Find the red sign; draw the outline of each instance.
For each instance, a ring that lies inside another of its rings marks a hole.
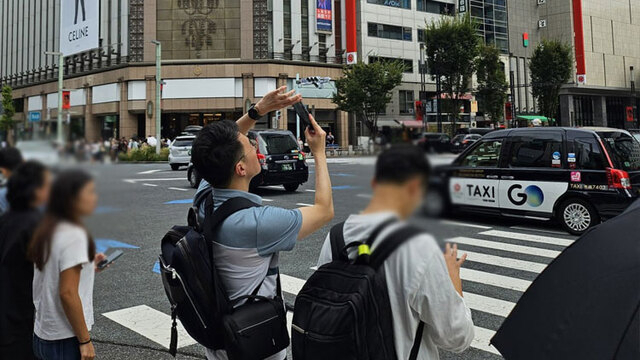
[[[421,101],[415,101],[415,110],[416,120],[419,121],[423,121],[423,113],[424,113],[423,109],[423,105]]]
[[[627,122],[633,122],[634,120],[634,107],[632,106],[627,106],[626,109],[626,118]]]
[[[65,111],[66,110],[70,109],[70,91],[63,91],[62,96],[62,107]]]
[[[508,103],[505,103],[505,119],[508,121],[514,120],[513,119],[512,105],[510,102],[506,102]]]

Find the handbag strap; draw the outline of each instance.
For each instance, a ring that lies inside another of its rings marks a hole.
[[[416,331],[416,335],[415,336],[413,345],[410,353],[409,360],[417,360],[417,357],[419,352],[423,334],[424,328],[425,323],[421,321],[420,322]]]

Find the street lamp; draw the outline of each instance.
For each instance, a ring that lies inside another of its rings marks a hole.
[[[156,153],[160,155],[161,147],[161,108],[160,104],[161,100],[161,88],[162,84],[161,73],[161,42],[156,40],[151,41],[156,47],[156,97],[155,111],[156,139]]]
[[[426,104],[425,75],[425,67],[424,54],[425,44],[421,42],[420,45],[420,65],[421,85],[421,89],[419,99],[422,105],[422,109],[423,133],[427,132],[426,119],[426,109],[425,102]]]
[[[57,141],[59,146],[63,145],[62,116],[62,98],[64,75],[64,68],[63,70],[64,62],[64,54],[61,52],[56,52],[46,51],[45,54],[46,55],[58,56],[59,63],[58,66],[58,100],[57,123]]]

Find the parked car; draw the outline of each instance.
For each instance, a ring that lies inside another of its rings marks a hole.
[[[454,153],[460,153],[465,149],[473,144],[481,138],[482,138],[482,135],[476,134],[460,134],[455,136],[451,141],[451,151]]]
[[[286,190],[291,192],[296,191],[300,184],[305,183],[308,179],[309,173],[305,158],[306,155],[300,150],[294,136],[290,131],[270,130],[257,130],[250,131],[248,135],[250,139],[257,147],[257,156],[262,168],[261,173],[254,177],[250,185],[250,190],[255,190],[257,187],[271,185],[283,185]],[[197,188],[201,182],[201,178],[193,164],[190,163],[186,175],[192,188]]]
[[[417,145],[427,152],[439,152],[437,153],[447,152],[451,151],[451,141],[450,137],[446,134],[442,133],[424,133],[421,137],[417,142]]]
[[[187,136],[179,136],[175,138],[170,147],[169,164],[172,170],[177,171],[181,166],[185,166],[190,163],[191,155],[191,150],[192,144],[195,138],[195,135],[189,135]]]
[[[640,144],[627,131],[608,128],[571,128],[547,127],[543,128],[521,128],[497,131],[487,134],[466,150],[451,165],[435,167],[429,182],[429,189],[425,203],[425,213],[436,216],[452,210],[494,215],[545,220],[556,219],[569,233],[580,235],[604,219],[613,217],[623,212],[640,194]]]
[[[187,125],[182,132],[183,134],[194,135],[194,136],[198,134],[202,129],[203,127],[199,125]]]

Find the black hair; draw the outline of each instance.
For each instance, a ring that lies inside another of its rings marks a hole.
[[[42,163],[32,160],[22,164],[14,171],[7,184],[7,197],[10,207],[13,211],[24,211],[32,208],[32,203],[34,199],[36,190],[44,185],[45,175],[47,169]]]
[[[21,153],[17,148],[13,147],[9,147],[0,149],[0,168],[5,168],[13,172],[21,163],[22,165],[23,159]]]
[[[219,188],[225,188],[230,184],[233,174],[235,166],[243,152],[242,145],[238,138],[239,132],[239,128],[235,122],[228,120],[223,120],[211,123],[202,129],[197,136],[193,143],[191,160],[196,170],[211,186]]]
[[[63,221],[67,221],[83,227],[75,212],[75,204],[82,189],[93,180],[90,174],[82,170],[71,169],[63,171],[58,174],[52,185],[50,199],[43,219],[35,231],[28,249],[28,257],[35,265],[41,271],[48,260],[50,252],[52,239],[56,228],[59,223]],[[92,237],[88,235],[89,239],[88,252],[89,260],[93,261],[96,250],[95,243]]]
[[[388,183],[401,184],[416,176],[422,176],[425,181],[429,177],[430,165],[423,151],[416,146],[408,145],[395,145],[380,154],[377,159],[375,169],[375,180],[379,183]]]

